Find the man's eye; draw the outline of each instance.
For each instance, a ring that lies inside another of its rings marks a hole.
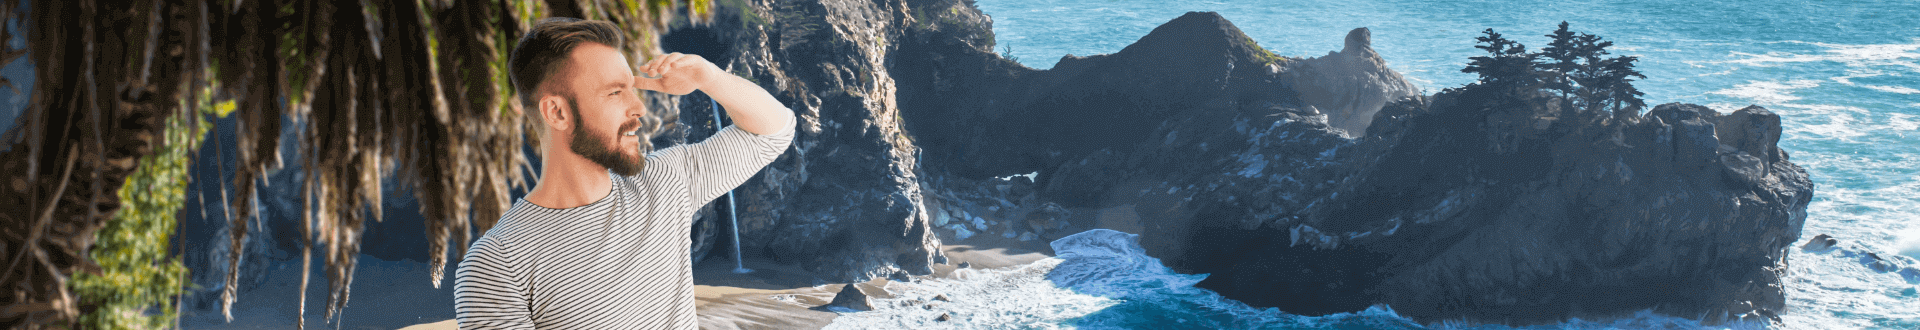
[[[616,90],[609,94],[609,96],[615,96],[619,95],[622,91]]]

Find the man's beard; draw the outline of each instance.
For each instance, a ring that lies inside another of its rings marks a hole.
[[[571,140],[570,145],[571,151],[622,176],[633,176],[645,168],[645,161],[644,157],[626,155],[615,147],[609,147],[607,141],[602,138],[600,134],[583,124],[578,106],[575,100],[569,99],[568,103],[574,114],[576,131]],[[623,128],[621,132],[614,133],[615,140],[628,129]],[[642,136],[643,142],[646,137]]]

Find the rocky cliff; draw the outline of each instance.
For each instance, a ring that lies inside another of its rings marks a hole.
[[[898,1],[844,2],[820,1],[753,1],[743,8],[723,8],[707,32],[719,50],[714,62],[766,88],[797,114],[798,129],[791,149],[736,191],[742,254],[799,265],[835,281],[859,281],[903,271],[913,274],[929,274],[938,254],[939,242],[929,228],[917,158],[919,151],[905,131],[895,99],[896,83],[886,65],[904,34],[916,23],[906,3]],[[701,95],[682,99],[681,124],[709,125],[713,117],[710,106]],[[726,212],[702,212],[696,227],[724,229]],[[696,232],[696,242],[724,242],[718,230]],[[667,146],[685,141],[664,141]]]

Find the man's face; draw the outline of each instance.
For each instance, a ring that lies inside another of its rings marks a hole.
[[[575,48],[562,75],[553,76],[557,82],[567,85],[567,103],[574,115],[575,122],[569,149],[573,152],[620,175],[630,176],[638,173],[645,165],[639,149],[642,137],[637,134],[629,135],[640,127],[639,119],[645,112],[644,104],[639,97],[639,90],[632,86],[633,79],[626,59],[612,47],[595,43],[585,43]]]

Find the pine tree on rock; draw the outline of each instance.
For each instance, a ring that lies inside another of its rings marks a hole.
[[[1534,60],[1537,54],[1528,52],[1523,44],[1505,38],[1490,28],[1483,31],[1484,36],[1475,38],[1481,44],[1474,47],[1488,52],[1488,56],[1471,57],[1469,63],[1461,72],[1479,74],[1481,84],[1490,87],[1499,88],[1507,92],[1529,92],[1539,86],[1540,76],[1534,69]],[[1525,93],[1513,93],[1515,94],[1526,95]]]
[[[1606,96],[1611,102],[1611,107],[1616,119],[1627,118],[1637,116],[1640,109],[1645,107],[1644,100],[1640,97],[1645,95],[1630,83],[1636,78],[1647,78],[1633,67],[1638,57],[1624,56],[1606,59],[1601,66],[1600,71],[1606,82]]]
[[[1560,92],[1562,99],[1571,99],[1574,87],[1573,82],[1569,78],[1568,73],[1576,70],[1579,65],[1577,61],[1580,56],[1576,52],[1578,47],[1575,33],[1570,31],[1568,22],[1563,21],[1552,34],[1545,35],[1553,40],[1547,46],[1541,49],[1540,57],[1544,57],[1547,62],[1538,63],[1541,71],[1547,73],[1544,88]]]
[[[1573,55],[1579,59],[1579,65],[1572,66],[1573,70],[1567,73],[1569,79],[1578,85],[1572,90],[1575,98],[1581,109],[1591,111],[1600,109],[1606,104],[1608,79],[1602,70],[1605,60],[1604,56],[1609,54],[1606,48],[1612,46],[1612,41],[1604,41],[1601,37],[1581,32],[1574,40]]]

